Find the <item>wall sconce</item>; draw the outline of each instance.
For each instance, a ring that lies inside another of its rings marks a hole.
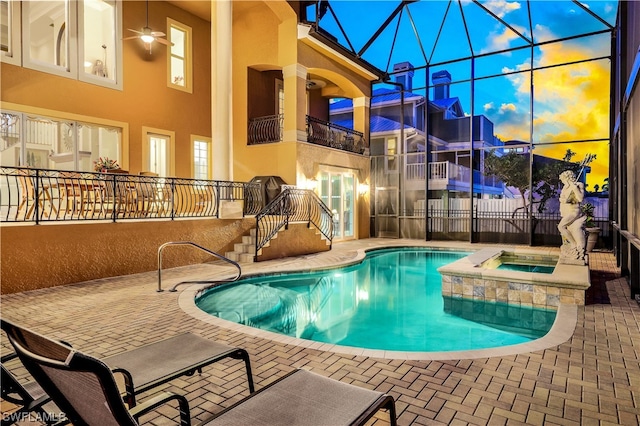
[[[360,196],[363,196],[369,193],[369,184],[365,183],[358,183],[357,189]]]
[[[315,191],[316,191],[318,184],[317,180],[314,178],[309,179],[305,180],[304,185],[304,189]]]

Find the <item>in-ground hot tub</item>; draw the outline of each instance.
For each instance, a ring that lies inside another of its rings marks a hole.
[[[588,265],[569,265],[558,263],[558,254],[539,250],[512,248],[486,248],[439,268],[438,272],[442,275],[442,293],[445,297],[470,299],[526,305],[543,308],[556,308],[560,304],[585,305],[585,292],[590,286],[589,270]],[[510,265],[506,269],[502,265]]]

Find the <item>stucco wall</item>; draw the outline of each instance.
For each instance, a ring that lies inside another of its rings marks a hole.
[[[298,143],[297,171],[299,178],[310,179],[315,178],[318,173],[321,166],[329,166],[333,167],[353,170],[357,170],[356,178],[360,184],[369,184],[370,180],[370,158],[366,156],[358,155],[335,149],[321,147],[316,145],[305,143]],[[358,194],[356,190],[357,200],[357,229],[356,238],[360,239],[365,238],[369,238],[370,222],[370,197],[368,193]]]
[[[235,220],[212,219],[80,224],[76,223],[6,226],[0,227],[0,293],[5,294],[50,287],[102,278],[157,270],[157,250],[161,244],[171,241],[191,241],[221,254],[233,250],[233,243],[240,242],[243,234],[248,235],[249,229],[255,227],[254,217]],[[172,267],[209,261],[212,257],[192,247],[175,246],[166,248],[163,254],[163,269]]]
[[[58,112],[129,123],[129,143],[128,162],[120,165],[134,173],[142,171],[142,126],[175,132],[176,144],[175,156],[176,176],[191,177],[191,135],[211,137],[211,76],[210,23],[166,2],[152,2],[149,24],[154,30],[167,32],[167,16],[193,29],[193,94],[191,94],[167,87],[167,48],[157,42],[149,55],[139,40],[128,40],[123,42],[123,90],[116,90],[4,63],[0,64],[0,92],[2,101],[25,106],[26,112],[31,112],[30,108],[40,108]],[[145,23],[145,1],[125,1],[123,11],[123,28],[140,29]],[[133,34],[125,30],[123,36]]]
[[[314,228],[308,228],[306,223],[292,223],[287,230],[283,230],[277,233],[276,237],[271,240],[268,246],[263,248],[261,253],[258,257],[258,261],[297,256],[325,251],[329,251],[331,248],[326,239],[322,238],[318,231]]]

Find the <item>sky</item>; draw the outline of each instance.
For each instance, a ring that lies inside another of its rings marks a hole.
[[[337,37],[338,41],[381,69],[391,73],[395,63],[408,61],[417,68],[414,77],[413,91],[426,94],[427,77],[426,64],[430,74],[444,68],[452,74],[451,96],[458,96],[467,114],[483,114],[493,122],[495,135],[504,140],[531,140],[531,68],[533,64],[533,140],[536,154],[561,159],[568,148],[575,152],[574,161],[579,161],[588,154],[597,154],[587,181],[587,188],[593,190],[595,185],[602,186],[608,174],[609,101],[610,29],[615,24],[617,1],[582,1],[579,5],[570,1],[520,1],[494,0],[474,2],[470,0],[424,0],[411,4],[393,19],[384,31],[374,37],[377,30],[398,5],[397,1],[334,1],[330,2],[333,13],[327,12],[320,22],[322,27]],[[476,80],[471,94],[472,56],[476,57],[472,67]],[[566,38],[591,34],[577,39]]]

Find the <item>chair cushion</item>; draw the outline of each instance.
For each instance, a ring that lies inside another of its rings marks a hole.
[[[237,405],[210,421],[204,422],[203,426],[212,426],[219,425],[230,426],[319,425],[328,425],[335,426],[352,424],[361,414],[369,409],[383,397],[382,393],[362,388],[318,375],[304,370],[296,370],[294,373],[248,397]]]
[[[236,350],[237,349],[190,333],[186,333],[102,359],[110,368],[122,368],[127,370],[132,376],[136,394],[159,383],[181,376],[191,370],[208,365]]]

